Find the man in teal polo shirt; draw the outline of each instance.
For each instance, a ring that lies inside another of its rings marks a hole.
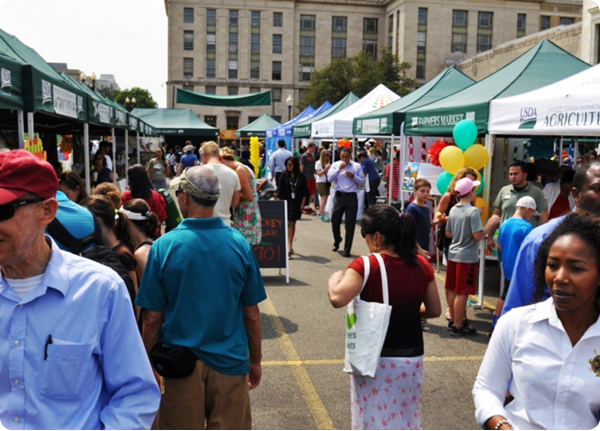
[[[177,379],[165,378],[159,416],[160,429],[251,429],[249,391],[261,382],[261,325],[258,304],[267,297],[257,261],[252,250],[241,233],[224,224],[220,218],[214,216],[214,207],[219,196],[219,180],[209,168],[198,166],[188,169],[172,182],[184,219],[179,226],[157,240],[151,248],[136,303],[145,309],[143,339],[148,350],[158,341],[159,331],[163,345],[187,347],[198,359],[191,375]]]

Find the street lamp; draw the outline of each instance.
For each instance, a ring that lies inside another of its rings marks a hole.
[[[128,98],[130,97],[126,97],[125,102],[125,107],[129,113],[130,112],[135,108],[136,101],[136,98],[134,97],[131,99]]]
[[[80,79],[81,83],[83,83],[87,85],[93,90],[95,91],[95,85],[97,77],[95,73],[93,71],[92,75],[88,76],[83,72],[82,71],[80,75]],[[88,77],[91,81],[91,85],[90,87],[87,83],[87,81]]]
[[[293,99],[291,94],[287,96],[286,103],[288,107],[288,121],[292,120],[291,119],[291,112],[293,104]]]

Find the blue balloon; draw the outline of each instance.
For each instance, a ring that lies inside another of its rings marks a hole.
[[[456,124],[453,130],[453,137],[456,144],[460,149],[464,151],[468,148],[476,141],[478,133],[476,124],[470,120],[462,120]]]

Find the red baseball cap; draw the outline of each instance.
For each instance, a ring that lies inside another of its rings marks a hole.
[[[30,193],[45,199],[51,198],[55,197],[58,189],[58,178],[52,166],[26,150],[10,151],[0,152],[0,205],[8,203],[13,201],[28,193]]]

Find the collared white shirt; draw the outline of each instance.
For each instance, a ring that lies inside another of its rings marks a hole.
[[[499,320],[483,360],[473,391],[477,422],[482,426],[492,416],[501,415],[512,421],[515,429],[566,429],[592,429],[599,425],[600,407],[600,365],[594,366],[592,362],[600,363],[600,318],[589,328],[575,346],[572,345],[556,312],[552,298],[543,302],[511,310]],[[510,390],[515,399],[503,408],[506,389],[512,376]]]

